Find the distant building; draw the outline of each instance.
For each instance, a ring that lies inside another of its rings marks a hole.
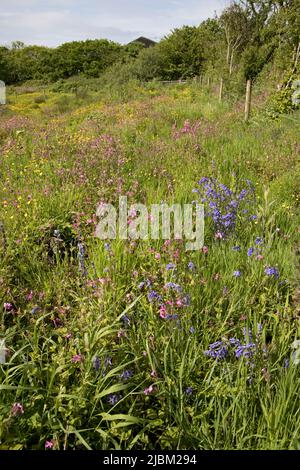
[[[135,40],[130,42],[129,44],[136,43],[138,43],[137,42],[142,44],[147,48],[152,47],[156,45],[156,42],[150,39],[144,37],[140,37],[136,39]]]

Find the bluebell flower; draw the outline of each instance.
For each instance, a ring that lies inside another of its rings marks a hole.
[[[78,250],[79,268],[79,272],[81,272],[83,276],[85,276],[87,275],[87,271],[85,267],[85,248],[82,242],[79,242],[78,245]]]
[[[284,368],[287,369],[289,368],[290,364],[290,359],[288,358],[287,357],[284,361]]]
[[[97,356],[96,355],[93,359],[92,364],[93,364],[93,368],[94,368],[96,372],[98,372],[100,368],[101,362],[100,363],[100,358]]]
[[[246,199],[244,198],[246,197],[248,193],[247,190],[243,189],[240,193],[238,197],[239,201],[240,200]]]
[[[178,320],[179,316],[177,314],[171,315],[173,314],[168,314],[166,317],[167,320]]]
[[[228,354],[228,350],[227,348],[222,341],[218,341],[218,342],[213,343],[210,345],[208,350],[204,352],[205,355],[218,360],[222,360],[226,358]]]
[[[191,297],[188,293],[187,295],[185,295],[183,299],[182,299],[184,303],[185,306],[189,307],[191,304]]]
[[[247,253],[248,257],[251,257],[253,255],[254,251],[255,251],[253,247],[251,247],[249,248]]]
[[[207,203],[208,209],[205,213],[206,217],[211,217],[215,226],[215,231],[222,233],[224,233],[224,238],[231,234],[236,228],[239,212],[243,210],[245,206],[253,202],[253,197],[254,193],[247,182],[248,188],[240,191],[231,189],[224,184],[219,182],[214,178],[210,177],[211,178],[202,178],[198,184],[200,185],[199,196],[202,203]]]
[[[191,395],[193,394],[193,388],[191,387],[187,387],[185,390],[186,395],[190,396]]]
[[[279,272],[277,268],[273,267],[267,267],[265,270],[265,274],[270,277],[280,278],[279,277]]]
[[[150,280],[146,279],[146,280],[139,283],[138,287],[139,289],[143,289],[145,287],[149,288],[150,286],[151,288],[151,284],[152,284]]]
[[[237,278],[240,277],[241,277],[242,273],[241,275],[241,271],[237,270],[235,272],[234,270],[233,276]]]
[[[256,347],[255,343],[249,343],[247,344],[238,346],[235,351],[235,355],[238,359],[242,357],[247,358],[247,359],[252,357],[254,355]]]
[[[235,338],[230,338],[229,341],[232,346],[239,346],[240,344],[240,340],[239,340]]]
[[[166,283],[165,286],[166,288],[174,290],[178,292],[179,293],[183,292],[182,291],[182,287],[179,285],[173,282],[168,282],[170,283]]]
[[[241,247],[239,246],[235,246],[231,249],[234,251],[239,251],[237,252],[241,251]]]
[[[172,270],[176,268],[176,265],[172,263],[170,263],[166,265],[166,270],[168,271]]]
[[[34,307],[31,311],[31,314],[35,314],[39,312],[41,309],[39,306]]]
[[[150,291],[148,294],[148,298],[149,302],[154,303],[152,302],[161,301],[161,296],[155,291]]]
[[[123,315],[121,318],[121,320],[124,324],[125,325],[130,326],[130,319],[127,315]]]
[[[193,262],[191,260],[188,264],[188,269],[193,270],[195,269],[195,266]]]
[[[113,406],[117,404],[119,402],[120,398],[118,395],[114,394],[110,394],[108,398],[108,403]]]
[[[126,381],[130,379],[133,375],[133,372],[130,370],[127,370],[123,371],[120,375],[120,379]]]
[[[247,328],[243,328],[243,333],[245,341],[246,342],[248,341],[248,337],[251,342],[252,340],[252,336],[253,338],[252,331],[252,330]]]

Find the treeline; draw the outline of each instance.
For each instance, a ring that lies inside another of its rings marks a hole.
[[[188,78],[205,73],[215,74],[224,77],[233,75],[242,79],[255,79],[267,64],[272,63],[279,69],[295,73],[300,57],[300,0],[244,0],[234,2],[218,17],[203,22],[198,27],[184,26],[173,31],[155,46],[147,49],[142,44],[134,43],[124,46],[108,40],[91,40],[66,43],[56,48],[50,48],[38,46],[26,46],[19,42],[13,43],[11,47],[0,47],[0,78],[9,84],[34,79],[53,81],[79,75],[90,77],[98,77],[103,76],[110,80],[125,81],[131,78],[145,81],[155,79],[171,80]]]
[[[131,59],[137,56],[143,45],[139,43],[134,43],[124,46],[111,41],[100,39],[102,40],[95,40],[77,41],[66,43],[56,48],[51,48],[40,46],[26,46],[22,42],[16,41],[9,47],[0,47],[0,78],[9,84],[21,82],[32,79],[54,81],[68,78],[72,76],[82,74],[89,77],[98,77],[110,66],[117,62],[123,62]]]

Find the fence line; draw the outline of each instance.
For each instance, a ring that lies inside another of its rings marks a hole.
[[[218,93],[218,97],[220,104],[223,100],[224,94],[224,90],[226,90],[226,94],[233,96],[236,94],[229,92],[226,88],[227,81],[222,76],[216,84],[215,77],[211,77],[208,75],[201,75],[182,80],[183,79],[176,80],[172,80],[152,81],[152,83],[158,83],[163,85],[182,84],[192,83],[195,82],[209,90],[215,85],[216,91]],[[249,120],[250,116],[252,93],[252,81],[247,79],[246,86],[245,106],[244,111],[244,118],[246,122]],[[240,84],[240,81],[230,79],[229,82],[231,84]],[[150,81],[146,83],[151,83]]]

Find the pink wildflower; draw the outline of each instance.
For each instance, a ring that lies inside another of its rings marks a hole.
[[[167,315],[167,310],[165,306],[164,305],[160,307],[160,318],[165,319]]]
[[[53,448],[54,444],[53,440],[49,440],[48,442],[48,439],[45,443],[45,448],[46,450],[51,449]]]
[[[22,404],[18,403],[14,403],[11,409],[11,411],[12,415],[17,416],[23,415],[24,413],[24,409]]]
[[[11,304],[12,303],[6,302],[4,304],[4,309],[7,311],[11,311],[13,309],[13,305]]]
[[[29,291],[31,292],[26,296],[28,297],[26,297],[28,301],[31,301],[33,298],[33,291]]]
[[[151,394],[154,390],[154,388],[152,384],[151,386],[145,389],[144,390],[144,394],[147,396]]]
[[[79,354],[77,354],[73,356],[72,359],[72,363],[78,363],[83,361],[83,359],[81,355]]]

